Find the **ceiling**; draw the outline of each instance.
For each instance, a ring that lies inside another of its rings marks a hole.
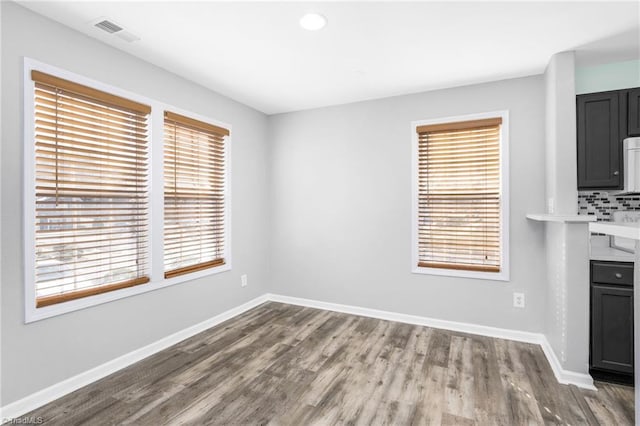
[[[144,1],[140,2],[52,1],[41,2],[19,1],[23,6],[147,61],[268,114],[312,108],[542,73],[550,57],[557,52],[575,50],[578,64],[587,65],[640,58],[639,2],[451,2],[212,2]],[[99,17],[106,17],[141,38],[132,44],[92,26]],[[323,30],[312,32],[301,29],[298,24],[299,18],[310,10],[327,16],[328,24]]]

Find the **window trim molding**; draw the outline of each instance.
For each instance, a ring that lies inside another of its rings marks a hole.
[[[509,110],[500,110],[498,111],[486,112],[424,120],[420,120],[411,122],[411,159],[412,163],[411,172],[412,191],[411,226],[411,273],[421,274],[501,281],[510,281],[509,236],[509,154]],[[501,217],[500,224],[501,266],[500,272],[487,272],[437,268],[421,267],[417,266],[419,258],[418,251],[418,232],[419,228],[418,217],[419,194],[418,187],[418,135],[416,131],[417,127],[425,125],[432,125],[491,118],[502,117],[502,123],[500,133],[500,180],[501,198],[500,207]]]
[[[124,298],[148,292],[227,271],[232,270],[231,227],[232,195],[231,197],[232,141],[233,130],[230,124],[116,87],[24,56],[23,67],[23,159],[22,163],[23,171],[23,220],[24,322],[29,323]],[[36,70],[89,87],[151,106],[151,112],[149,116],[149,177],[148,181],[149,201],[149,264],[150,282],[137,286],[120,289],[52,305],[36,308],[35,273],[35,178],[34,83],[31,77],[31,70]],[[226,180],[224,192],[226,203],[224,222],[225,228],[225,264],[207,269],[167,279],[164,278],[163,256],[164,226],[164,184],[163,180],[164,142],[163,118],[165,109],[173,112],[227,129],[232,133],[226,140]]]

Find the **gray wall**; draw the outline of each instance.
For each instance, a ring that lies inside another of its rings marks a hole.
[[[512,329],[540,332],[544,329],[545,269],[543,232],[539,224],[525,220],[525,213],[544,211],[544,82],[542,76],[531,77],[279,115],[270,118],[272,220],[271,233],[271,289],[275,293],[403,313]],[[411,274],[411,121],[499,110],[510,111],[510,230],[511,282],[504,282]],[[516,290],[526,294],[526,309],[512,308],[512,294]]]
[[[225,311],[266,292],[267,260],[267,154],[267,119],[265,115],[31,12],[13,3],[1,2],[2,106],[2,151],[1,158],[2,204],[1,314],[2,406],[6,404]],[[232,194],[233,270],[205,278],[25,325],[23,320],[22,221],[22,56],[28,57],[225,122],[233,125]],[[240,288],[241,273],[248,273],[249,287]]]
[[[542,332],[545,295],[544,235],[537,224],[526,221],[525,214],[544,210],[544,82],[542,76],[531,77],[287,114],[269,117],[24,9],[13,3],[1,2],[2,116],[2,200],[1,318],[2,406],[171,334],[267,292],[518,330]],[[233,197],[233,271],[25,325],[23,321],[22,222],[22,56],[30,57],[233,125],[232,193]],[[510,110],[510,204],[511,282],[502,282],[411,274],[411,121],[498,110]],[[525,292],[527,309],[512,308],[512,292]],[[249,287],[240,289],[239,275],[249,274]]]

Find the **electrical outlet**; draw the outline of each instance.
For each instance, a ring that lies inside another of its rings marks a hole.
[[[242,275],[241,276],[241,287],[246,287],[247,285],[247,276],[248,275],[244,274]]]
[[[524,308],[525,306],[525,297],[524,293],[520,293],[514,292],[513,295],[513,306],[517,308]]]

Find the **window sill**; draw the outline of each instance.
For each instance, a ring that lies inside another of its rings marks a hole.
[[[414,267],[411,272],[415,274],[420,274],[444,276],[465,278],[478,279],[497,281],[509,281],[509,275],[508,271],[494,272],[488,272],[472,271],[449,269],[422,267]]]
[[[219,266],[167,279],[160,279],[136,286],[99,294],[39,308],[36,308],[35,300],[31,300],[29,305],[25,307],[25,323],[30,323],[56,316],[76,311],[109,302],[145,293],[164,288],[181,283],[220,273],[231,270],[231,264],[224,264]]]

